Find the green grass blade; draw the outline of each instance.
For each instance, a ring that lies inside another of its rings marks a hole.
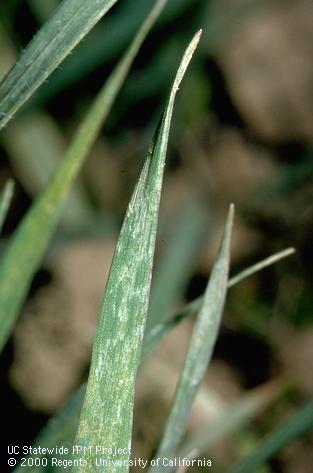
[[[193,402],[204,376],[213,351],[219,328],[227,291],[230,255],[230,248],[234,209],[233,205],[231,205],[226,224],[220,251],[217,259],[212,270],[211,276],[205,293],[203,302],[197,317],[183,369],[179,380],[174,398],[159,448],[156,455],[157,458],[170,458],[174,456],[184,433]],[[151,472],[155,472],[168,471],[169,468],[164,466],[151,467]]]
[[[295,253],[295,249],[291,247],[274,254],[244,270],[239,273],[230,279],[228,285],[230,287],[234,286],[234,285],[253,274],[265,268],[266,267],[271,265],[282,259],[287,257]]]
[[[159,202],[171,119],[176,93],[200,38],[200,31],[195,36],[187,48],[177,72],[165,110],[153,145],[145,163],[128,208],[121,231],[113,260],[101,310],[98,330],[94,347],[88,385],[76,441],[78,445],[91,447],[92,451],[84,452],[80,458],[87,462],[90,473],[100,470],[93,463],[96,446],[122,448],[124,453],[118,459],[126,462],[121,465],[111,462],[117,458],[109,452],[104,456],[109,463],[102,469],[108,473],[128,471],[129,451],[131,439],[135,379],[140,359],[141,347],[148,304],[157,225]],[[87,467],[76,465],[73,472],[85,472]]]
[[[158,0],[128,50],[112,73],[96,98],[78,130],[68,151],[47,188],[39,197],[20,224],[9,247],[6,252],[0,266],[0,352],[8,337],[18,312],[30,285],[31,280],[39,265],[58,221],[64,202],[75,179],[104,121],[108,114],[119,91],[127,75],[129,69],[145,37],[164,5],[164,0]]]
[[[2,230],[3,226],[13,195],[14,188],[14,184],[13,181],[9,180],[5,185],[3,190],[0,196],[0,235]]]
[[[143,358],[147,357],[156,347],[164,337],[182,321],[187,317],[199,311],[203,302],[203,296],[200,296],[189,303],[167,320],[152,327],[145,337],[145,341],[142,353]],[[287,248],[287,249],[272,255],[240,272],[228,280],[228,289],[244,279],[286,257],[290,256],[295,252],[295,248]]]
[[[22,105],[59,65],[62,61],[87,34],[90,30],[113,5],[117,0],[64,0],[47,22],[39,31],[23,52],[18,60],[0,84],[0,130],[11,119],[14,114]]]
[[[227,473],[252,473],[256,471],[258,467],[263,464],[286,446],[300,437],[310,432],[313,428],[313,397],[308,402],[303,405],[290,419],[285,422],[265,438],[261,443],[257,449],[248,456],[240,461],[228,470]]]

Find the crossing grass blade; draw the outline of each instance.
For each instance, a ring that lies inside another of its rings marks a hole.
[[[9,180],[5,185],[3,190],[0,196],[0,235],[2,230],[2,229],[11,201],[13,196],[14,186],[13,181]]]
[[[233,286],[247,277],[265,268],[266,267],[271,265],[282,259],[287,257],[295,253],[295,248],[291,247],[286,249],[272,255],[240,272],[229,280],[228,286],[231,287]]]
[[[0,352],[3,347],[11,331],[18,312],[28,290],[33,276],[38,268],[60,216],[61,211],[70,189],[77,176],[100,129],[103,124],[126,77],[130,67],[145,37],[165,4],[165,0],[157,0],[150,14],[138,32],[129,48],[102,88],[80,126],[63,160],[58,167],[54,176],[46,188],[32,206],[24,218],[13,236],[12,241],[4,256],[0,266]]]
[[[14,114],[58,66],[62,61],[86,35],[89,31],[118,0],[63,0],[52,16],[38,32],[23,52],[18,60],[0,84],[0,129],[7,124]]]
[[[164,337],[182,321],[186,318],[200,310],[202,304],[205,296],[200,296],[184,306],[182,309],[177,311],[172,317],[167,320],[152,327],[150,331],[146,333],[142,354],[143,358],[147,357],[156,347]],[[277,262],[282,259],[294,254],[295,250],[294,248],[288,248],[280,252],[276,253],[245,269],[229,279],[227,284],[229,289],[246,278],[267,267]]]
[[[212,354],[220,324],[227,291],[227,286],[230,256],[230,248],[234,209],[231,204],[226,224],[220,251],[213,268],[200,310],[197,317],[185,361],[176,390],[173,402],[165,426],[160,445],[156,454],[156,458],[170,458],[174,457],[185,430],[187,422],[196,394],[203,379]],[[172,467],[160,466],[151,466],[150,471],[152,473],[167,471]]]
[[[85,451],[79,459],[85,461],[90,467],[91,473],[99,471],[93,463],[96,446],[105,447],[120,448],[123,453],[117,459],[114,453],[107,452],[104,456],[108,463],[104,468],[107,473],[128,472],[130,452],[135,379],[139,363],[148,304],[157,226],[158,211],[169,132],[175,97],[186,70],[199,41],[201,32],[197,32],[186,50],[176,75],[162,119],[128,207],[113,260],[100,314],[100,319],[95,342],[86,394],[75,444],[91,447],[91,451]],[[86,466],[78,465],[74,467],[74,473],[86,471]],[[121,465],[115,460],[121,460]]]
[[[266,437],[261,443],[258,448],[245,458],[244,458],[228,470],[227,473],[253,473],[268,460],[290,443],[296,440],[302,436],[313,430],[313,398],[312,398],[302,405],[294,415]]]

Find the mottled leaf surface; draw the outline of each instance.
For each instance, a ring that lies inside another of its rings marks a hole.
[[[197,33],[186,50],[174,81],[162,119],[128,207],[113,260],[100,315],[100,319],[95,342],[86,396],[83,407],[76,443],[91,448],[91,451],[86,451],[82,458],[86,461],[91,472],[98,471],[95,463],[95,447],[99,446],[123,449],[123,454],[117,457],[109,453],[101,456],[111,463],[103,468],[107,472],[125,472],[129,470],[128,462],[130,454],[135,379],[139,362],[149,298],[157,225],[159,204],[166,153],[174,100],[180,84],[200,37],[200,33]],[[75,466],[74,472],[85,472],[87,466]],[[116,464],[115,460],[121,460],[123,465]]]

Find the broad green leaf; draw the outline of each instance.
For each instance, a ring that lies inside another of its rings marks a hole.
[[[0,351],[7,340],[21,305],[26,295],[33,276],[39,266],[59,218],[64,202],[75,179],[104,121],[107,116],[120,89],[126,77],[130,67],[145,37],[164,5],[164,0],[158,0],[127,51],[104,85],[80,126],[62,162],[58,167],[54,176],[45,190],[31,208],[17,229],[0,265]]]
[[[3,190],[0,196],[0,233],[1,235],[2,228],[8,211],[11,200],[12,200],[14,187],[13,181],[9,180],[5,185]]]
[[[109,446],[123,449],[123,454],[117,457],[109,451],[102,456],[108,463],[102,467],[108,473],[128,471],[130,453],[135,379],[139,363],[148,304],[157,226],[158,212],[169,132],[175,97],[186,70],[199,41],[201,32],[198,32],[187,48],[177,72],[162,119],[153,144],[146,160],[127,211],[115,252],[100,314],[100,319],[95,342],[85,400],[83,406],[79,428],[75,444],[82,446],[88,445],[92,451],[84,451],[79,459],[86,462],[91,473],[99,470],[94,463],[96,446],[105,447]],[[86,466],[76,465],[73,472],[86,472]],[[118,465],[115,460],[121,460],[122,464]]]
[[[173,458],[184,433],[193,402],[203,379],[210,361],[218,333],[226,296],[229,269],[231,236],[234,212],[234,208],[231,204],[226,224],[220,251],[212,271],[202,304],[196,319],[184,365],[182,370],[173,401],[157,453],[155,458],[161,458],[161,464],[150,468],[151,473],[156,472],[169,471],[170,467],[162,466],[162,458]]]
[[[0,129],[6,124],[23,104],[57,67],[62,61],[86,35],[89,31],[118,0],[63,0],[55,12],[47,22],[39,31],[23,52],[18,60],[0,84]]]
[[[313,398],[312,398],[297,410],[298,411],[289,419],[283,423],[265,438],[261,443],[258,448],[245,458],[244,458],[228,470],[227,473],[254,473],[263,464],[286,446],[313,430]]]

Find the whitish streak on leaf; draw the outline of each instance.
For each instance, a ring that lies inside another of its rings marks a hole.
[[[91,466],[94,459],[94,446],[123,448],[126,453],[118,458],[127,462],[121,466],[114,464],[107,465],[104,469],[108,473],[128,471],[129,450],[131,443],[132,419],[135,378],[138,367],[148,304],[155,243],[160,195],[171,119],[176,92],[198,43],[200,38],[199,31],[189,45],[184,55],[172,87],[168,102],[163,115],[159,130],[153,145],[152,156],[148,155],[128,208],[121,231],[113,260],[101,310],[98,330],[94,347],[86,396],[82,412],[76,443],[91,448],[93,452],[86,451],[83,457]],[[111,461],[118,459],[109,453],[101,457]],[[74,472],[85,472],[84,467],[76,466]],[[94,464],[89,471],[94,472],[98,469]]]
[[[230,248],[234,209],[231,204],[229,212],[219,255],[214,265],[199,313],[198,313],[184,365],[176,390],[174,398],[157,453],[155,458],[170,458],[174,457],[185,430],[194,399],[206,372],[213,351],[219,328],[227,291],[227,287],[230,256]],[[150,468],[150,472],[164,472],[173,469],[168,466],[156,466]]]
[[[81,168],[95,139],[109,112],[120,89],[124,82],[130,67],[142,43],[151,27],[158,16],[164,4],[164,0],[158,0],[127,51],[102,88],[80,126],[63,160],[49,184],[25,216],[15,233],[11,243],[5,254],[0,267],[0,351],[7,340],[21,305],[26,295],[33,276],[38,268],[60,216],[61,211],[72,184]]]
[[[23,52],[18,60],[0,84],[0,130],[7,123],[21,106],[47,78],[73,49],[87,34],[90,30],[118,0],[63,0],[52,16],[39,31]]]

